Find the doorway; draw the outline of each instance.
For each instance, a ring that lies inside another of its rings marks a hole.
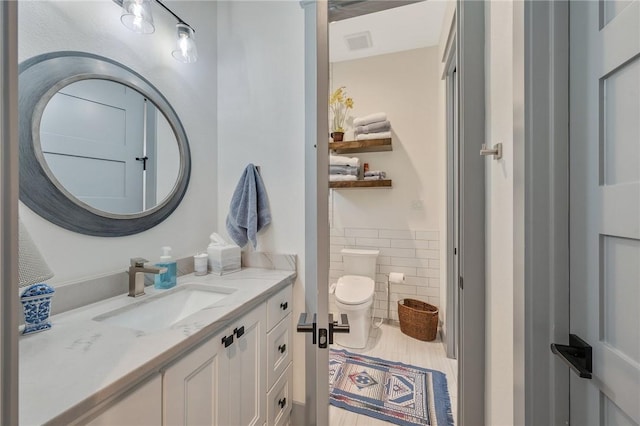
[[[447,212],[454,187],[453,156],[459,152],[451,146],[457,138],[457,88],[455,2],[429,2],[412,3],[395,8],[333,21],[329,24],[330,68],[330,92],[354,100],[346,124],[345,142],[330,144],[336,156],[357,158],[358,172],[351,187],[330,175],[329,212],[330,254],[329,285],[348,275],[342,249],[374,250],[378,252],[372,325],[366,345],[349,344],[334,345],[334,349],[440,371],[446,374],[450,398],[455,418],[457,399],[456,322],[457,311],[457,281],[448,268],[458,263],[450,256],[453,246],[450,241],[448,227],[454,225]],[[438,308],[440,322],[435,340],[424,342],[400,331],[398,301],[410,299],[428,303]],[[332,406],[330,410],[330,424],[352,424],[375,420]],[[365,177],[365,162],[369,171],[385,173],[375,183],[387,181],[390,186],[368,187],[357,186]],[[352,141],[374,141],[383,145],[383,149],[365,148],[366,152],[341,148]],[[382,118],[369,125],[357,125],[362,117],[377,114]],[[331,294],[328,310],[338,314],[337,294]],[[404,282],[388,282],[391,273],[405,274]],[[412,32],[411,22],[420,23],[421,31]],[[390,34],[377,30],[376,22],[380,22]],[[453,279],[456,285],[451,296],[449,282]],[[393,42],[401,46],[393,50]]]

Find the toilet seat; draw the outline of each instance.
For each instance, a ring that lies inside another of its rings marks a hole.
[[[369,277],[353,275],[345,275],[338,279],[335,292],[336,301],[346,305],[359,305],[367,302],[372,299],[374,293],[375,285],[374,281]]]

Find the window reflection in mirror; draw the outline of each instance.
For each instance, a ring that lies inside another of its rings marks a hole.
[[[78,81],[64,87],[53,96],[44,109],[40,125],[40,144],[47,168],[63,188],[78,200],[98,210],[118,214],[134,214],[151,209],[168,197],[176,184],[179,175],[180,159],[178,145],[173,131],[164,115],[149,101],[137,91],[123,84],[108,80],[91,79]]]

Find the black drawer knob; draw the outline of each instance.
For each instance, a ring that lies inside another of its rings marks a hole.
[[[278,346],[278,350],[280,353],[284,353],[286,350],[286,344],[283,344]]]
[[[284,302],[280,304],[281,309],[283,310],[287,310],[288,306],[288,303],[286,302]]]
[[[240,326],[242,327],[236,328],[234,330],[234,334],[239,338],[245,333],[245,329],[244,326]]]
[[[222,337],[222,344],[223,342],[225,349],[233,343],[234,339],[233,335],[229,335],[231,336],[226,336]]]
[[[286,405],[286,398],[283,398],[278,401],[278,404],[282,410]]]

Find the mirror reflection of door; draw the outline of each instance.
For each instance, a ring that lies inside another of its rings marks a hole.
[[[65,87],[52,97],[43,113],[40,131],[41,148],[48,167],[61,185],[76,198],[98,210],[118,214],[133,214],[152,208],[169,194],[176,181],[178,165],[176,160],[178,153],[174,135],[163,116],[138,92],[124,85],[111,81],[94,79],[79,81]],[[160,167],[159,162],[163,163],[165,168]]]

